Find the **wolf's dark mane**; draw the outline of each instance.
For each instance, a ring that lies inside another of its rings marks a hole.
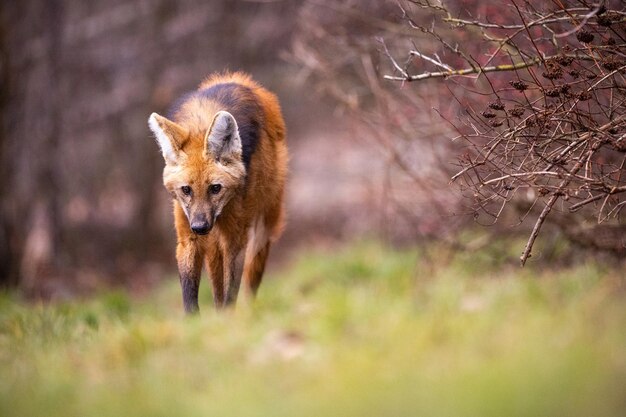
[[[225,110],[232,114],[237,122],[242,143],[242,158],[247,170],[252,157],[256,149],[260,136],[261,129],[263,125],[263,114],[262,109],[259,104],[259,99],[251,88],[234,82],[226,82],[213,85],[207,88],[201,89],[184,95],[175,102],[168,112],[168,118],[173,119],[181,107],[189,100],[195,98],[209,100],[220,104],[220,110]]]

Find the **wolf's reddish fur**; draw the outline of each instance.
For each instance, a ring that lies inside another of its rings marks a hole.
[[[212,283],[216,307],[227,305],[236,301],[242,279],[246,293],[255,294],[261,281],[271,242],[280,236],[284,222],[283,196],[287,169],[287,151],[285,137],[285,127],[277,97],[242,73],[214,74],[201,83],[198,89],[181,99],[168,118],[152,113],[149,122],[165,157],[164,184],[173,197],[177,245],[176,254],[186,312],[197,311],[197,294],[203,263],[207,267]]]

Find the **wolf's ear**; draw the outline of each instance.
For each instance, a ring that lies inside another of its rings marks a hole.
[[[205,157],[212,157],[216,160],[225,159],[233,159],[240,160],[242,153],[242,145],[237,124],[235,118],[228,111],[218,111],[215,116],[212,123],[205,136]]]
[[[163,154],[166,163],[174,165],[176,164],[180,152],[181,146],[187,139],[189,132],[185,128],[174,122],[166,118],[161,116],[156,113],[152,113],[148,121],[149,126],[154,134]]]

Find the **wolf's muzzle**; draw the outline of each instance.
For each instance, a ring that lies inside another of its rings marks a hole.
[[[204,235],[208,233],[212,228],[212,223],[211,225],[208,221],[204,220],[205,221],[197,221],[192,223],[191,226],[191,230],[196,234],[200,235]]]

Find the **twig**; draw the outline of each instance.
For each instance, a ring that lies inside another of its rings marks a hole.
[[[572,177],[568,177],[559,184],[558,188],[551,197],[542,211],[534,226],[521,257],[520,256],[521,265],[524,266],[528,257],[530,257],[533,245],[546,218],[554,205],[561,195],[562,190],[568,185]],[[579,160],[569,172],[570,175],[575,175],[585,163],[588,158],[580,158]],[[598,140],[592,144],[588,154],[589,158],[601,146],[602,142]]]
[[[487,185],[491,184],[496,183],[505,179],[512,178],[520,177],[533,176],[541,175],[559,177],[564,175],[561,173],[550,171],[535,171],[531,172],[515,173],[509,174],[483,182],[482,185]]]
[[[467,68],[459,70],[444,71],[438,72],[427,72],[417,75],[409,75],[403,70],[397,67],[397,63],[392,60],[395,66],[403,75],[402,77],[396,76],[385,75],[384,79],[395,81],[417,81],[429,78],[438,78],[454,76],[464,76],[464,75],[504,71],[512,71],[529,67],[541,63],[543,58],[537,57],[530,61],[512,64],[506,64],[494,66],[484,67]]]
[[[586,199],[569,207],[569,212],[575,212],[584,206],[588,204],[596,201],[604,197],[624,192],[626,192],[626,186],[621,186],[619,187],[614,187],[606,193],[601,193]]]
[[[443,63],[442,62],[427,56],[415,50],[411,50],[409,53],[410,55],[419,57],[432,63],[437,66],[441,67],[448,71],[454,71],[453,68]]]
[[[407,72],[402,68],[399,65],[396,61],[392,56],[387,47],[383,39],[382,38],[378,38],[379,43],[383,46],[385,54],[395,68],[403,75],[404,79],[410,78]]]

